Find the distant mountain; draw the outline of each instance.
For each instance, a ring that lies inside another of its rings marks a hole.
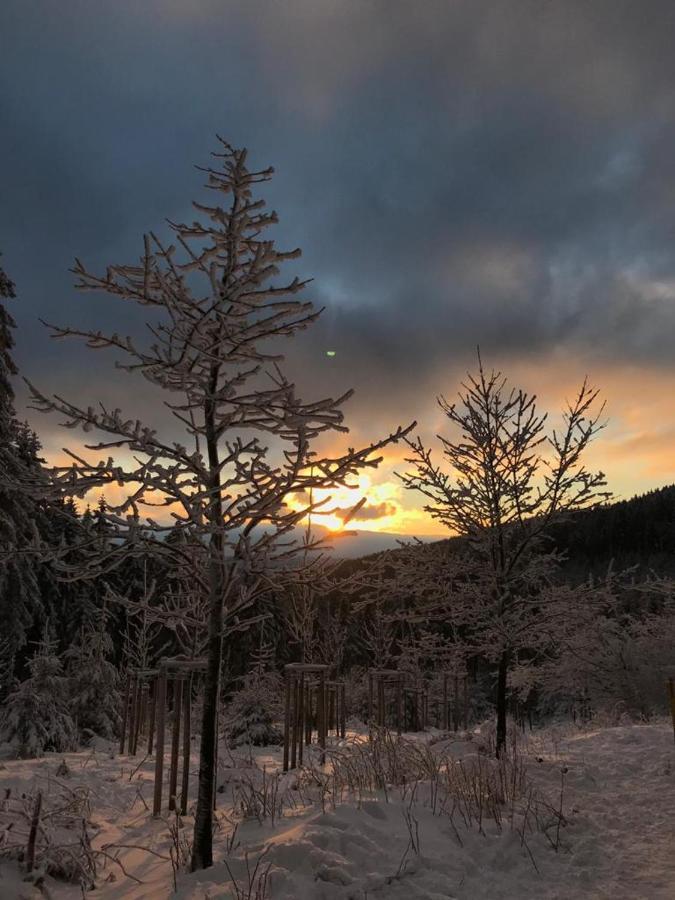
[[[320,526],[313,526],[313,531],[317,538],[322,537],[332,547],[331,554],[341,558],[357,558],[381,552],[390,549],[396,549],[401,541],[413,541],[413,536],[394,533],[365,531],[350,529],[342,536]],[[439,540],[438,536],[416,535],[418,539],[424,542]]]

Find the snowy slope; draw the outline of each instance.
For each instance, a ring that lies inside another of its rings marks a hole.
[[[247,759],[224,756],[221,762],[220,829],[216,836],[216,859],[226,860],[203,872],[179,875],[177,896],[173,892],[168,821],[153,821],[144,804],[150,795],[151,761],[135,761],[99,752],[67,755],[68,776],[54,778],[59,759],[6,762],[0,773],[0,791],[27,792],[36,786],[87,791],[95,834],[94,846],[105,846],[139,882],[127,877],[112,861],[102,868],[98,888],[86,896],[111,900],[178,897],[183,900],[235,897],[232,878],[244,889],[247,885],[246,856],[250,872],[263,851],[258,873],[267,872],[271,900],[373,900],[377,898],[455,898],[465,900],[611,898],[615,900],[671,900],[675,897],[675,829],[674,824],[675,770],[672,729],[666,723],[605,728],[580,733],[570,728],[545,730],[526,737],[521,748],[529,782],[541,798],[539,816],[560,808],[561,784],[563,790],[561,827],[553,814],[545,834],[530,825],[521,835],[518,814],[510,827],[508,803],[501,812],[501,830],[487,814],[480,827],[432,810],[431,797],[422,784],[413,797],[410,788],[373,792],[332,804],[330,796],[322,802],[302,791],[293,772],[280,779],[280,790],[295,798],[275,824],[241,816],[239,787],[265,767],[268,774],[280,764],[278,750],[258,751]],[[437,733],[432,751],[446,752],[466,766],[491,764],[483,755],[479,734],[471,740],[441,739]],[[5,900],[42,896],[35,887],[21,882],[16,862],[0,864],[0,896]],[[77,888],[46,879],[53,900],[74,900],[82,895]],[[239,824],[230,853],[225,844],[235,822]],[[429,741],[431,736],[416,735],[410,740]],[[191,819],[185,820],[185,834],[189,836]]]

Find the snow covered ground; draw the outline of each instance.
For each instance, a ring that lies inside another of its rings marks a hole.
[[[0,762],[0,848],[25,845],[33,796],[41,789],[45,798],[45,828],[60,841],[70,828],[73,847],[79,842],[82,819],[86,821],[98,869],[96,888],[86,896],[108,900],[179,897],[183,900],[241,897],[281,900],[374,900],[378,898],[463,898],[469,900],[508,898],[596,898],[662,900],[675,898],[675,762],[672,727],[665,723],[578,730],[572,727],[548,728],[522,738],[519,763],[510,770],[521,786],[512,792],[507,784],[498,809],[484,790],[478,800],[467,795],[502,777],[476,735],[461,740],[435,733],[408,737],[420,760],[451,760],[455,778],[453,807],[443,789],[443,764],[436,779],[373,790],[364,782],[352,796],[327,767],[302,774],[279,775],[280,753],[277,749],[222,754],[214,868],[195,874],[178,873],[176,894],[170,854],[181,849],[169,832],[176,818],[151,819],[152,760],[129,759],[104,748],[37,760]],[[82,898],[81,889],[46,876],[41,887],[22,880],[19,863],[6,857],[0,864],[0,897],[4,900],[49,896],[56,900]],[[361,758],[357,745],[347,745],[343,766]],[[192,818],[186,817],[174,838],[190,839]]]

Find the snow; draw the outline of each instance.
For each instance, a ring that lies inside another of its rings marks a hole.
[[[545,766],[561,762],[569,768],[570,801],[573,812],[572,840],[569,855],[569,868],[576,871],[580,879],[596,886],[597,896],[617,898],[675,898],[675,817],[673,807],[675,796],[675,760],[672,725],[650,726],[630,726],[602,729],[571,737],[564,742],[559,755],[545,758]]]
[[[215,842],[215,866],[194,874],[178,873],[176,894],[170,857],[170,818],[153,820],[148,809],[152,784],[152,761],[117,756],[110,745],[100,744],[98,749],[34,760],[11,760],[0,764],[0,797],[43,789],[47,800],[65,790],[86,792],[94,850],[106,846],[109,857],[117,855],[125,870],[142,883],[125,876],[117,863],[101,860],[97,888],[86,896],[108,900],[134,900],[175,897],[184,900],[235,897],[233,878],[244,892],[259,858],[257,874],[268,879],[268,896],[274,900],[373,900],[378,897],[471,900],[611,898],[615,900],[671,900],[675,895],[675,828],[672,809],[675,766],[672,726],[662,723],[577,730],[574,726],[551,727],[522,736],[520,752],[528,784],[540,799],[539,816],[549,835],[532,826],[522,829],[524,795],[511,825],[509,803],[503,804],[501,827],[486,813],[481,828],[433,808],[428,784],[388,787],[386,791],[366,790],[333,805],[328,769],[323,792],[295,772],[281,775],[279,748],[250,748],[247,754],[221,754],[218,803],[219,827]],[[487,737],[480,734],[459,739],[434,732],[406,737],[417,746],[459,760],[468,772],[477,764],[487,770],[495,765],[483,752]],[[0,866],[0,898],[30,900],[43,894],[22,879],[16,861],[4,860]],[[264,780],[276,805],[275,822],[243,813],[251,784],[261,793]],[[47,877],[44,882],[53,900],[73,900],[82,896],[80,888]],[[560,828],[554,813],[547,824],[547,810],[559,810],[561,783],[563,794]],[[69,773],[56,777],[56,770],[64,758]],[[184,834],[189,838],[193,819],[185,817]],[[8,814],[0,810],[0,835]],[[352,741],[363,741],[363,735],[351,734]]]

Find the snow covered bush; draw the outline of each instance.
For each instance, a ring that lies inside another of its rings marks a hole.
[[[257,746],[280,745],[283,740],[283,735],[278,725],[282,715],[281,700],[283,693],[281,680],[276,674],[269,672],[262,673],[254,672],[244,678],[242,686],[234,695],[227,709],[226,731],[229,742],[233,746],[248,744]]]
[[[667,711],[666,679],[673,669],[673,648],[675,644],[675,610],[671,609],[661,613],[636,616],[615,616],[599,618],[594,627],[577,633],[561,657],[552,665],[545,667],[545,688],[549,697],[584,697],[593,712],[612,712],[617,717],[627,716],[644,720]]]
[[[0,738],[15,745],[18,755],[25,757],[40,756],[46,751],[62,752],[75,749],[77,745],[76,728],[68,709],[67,696],[67,681],[62,672],[62,665],[45,628],[45,634],[29,664],[29,677],[13,689],[7,698],[0,722]]]

